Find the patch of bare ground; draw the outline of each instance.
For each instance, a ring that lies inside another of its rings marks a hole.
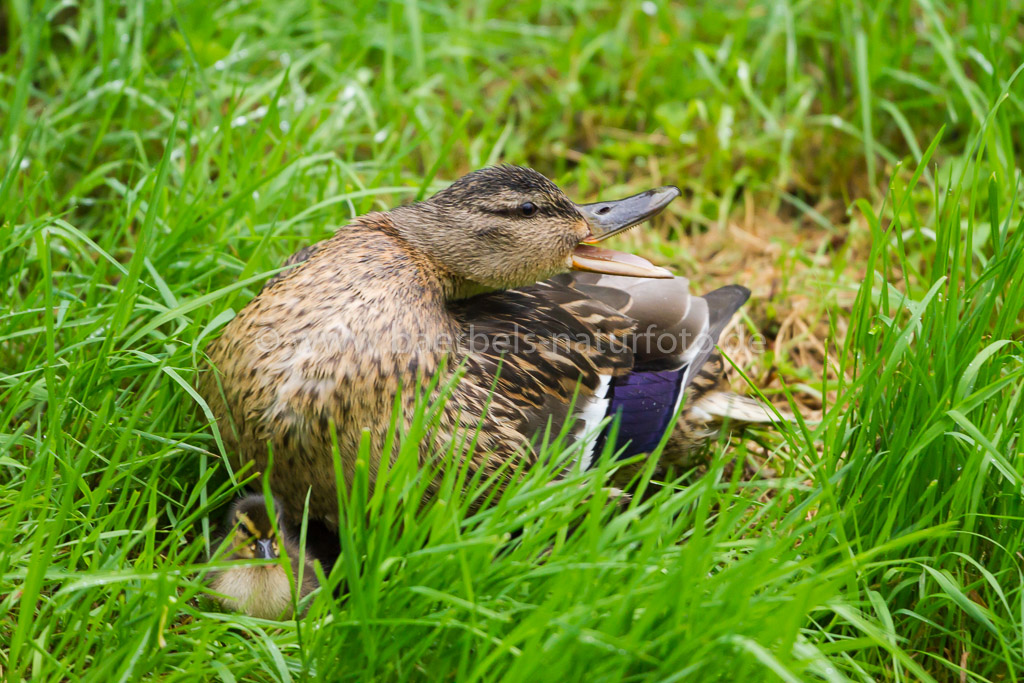
[[[732,361],[781,412],[791,410],[782,385],[788,388],[797,409],[808,422],[820,421],[824,407],[833,405],[837,399],[835,388],[840,375],[838,342],[846,338],[857,287],[865,275],[861,267],[870,249],[866,231],[846,218],[845,207],[828,201],[814,208],[838,227],[832,231],[803,216],[786,217],[753,208],[748,201],[746,212],[721,228],[715,228],[683,238],[690,256],[700,267],[687,274],[694,292],[705,292],[730,283],[742,284],[752,291],[745,309],[722,334],[722,347]],[[786,456],[786,444],[778,444],[776,455],[762,441],[748,441],[748,453],[761,453],[761,457],[751,455],[744,465],[743,479],[774,476],[782,463],[771,466],[772,457]],[[733,371],[729,379],[738,393],[753,393],[745,380]],[[731,465],[723,475],[731,477]]]

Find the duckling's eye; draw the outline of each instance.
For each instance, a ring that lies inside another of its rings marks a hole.
[[[530,217],[536,214],[538,209],[534,203],[530,202],[525,202],[519,206],[519,212],[522,216],[526,217]]]

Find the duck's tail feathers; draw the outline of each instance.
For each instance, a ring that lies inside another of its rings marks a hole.
[[[795,416],[790,411],[780,411],[776,412],[756,399],[729,392],[717,392],[710,392],[691,405],[687,409],[691,416],[710,422],[715,421],[719,422],[727,420],[745,423],[770,423],[791,422],[795,421]]]
[[[742,305],[747,301],[751,294],[750,290],[745,287],[735,284],[722,287],[704,295],[703,299],[707,302],[709,330],[709,335],[717,344],[720,334]]]

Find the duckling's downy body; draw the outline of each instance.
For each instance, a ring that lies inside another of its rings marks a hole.
[[[249,564],[216,571],[212,578],[211,587],[217,595],[217,600],[227,609],[266,619],[278,619],[291,617],[293,610],[293,588],[287,572],[278,559],[284,546],[299,598],[305,597],[319,585],[313,567],[299,547],[285,534],[284,520],[279,518],[277,522],[280,535],[275,533],[268,514],[264,497],[254,493],[238,501],[233,505],[227,519],[230,548],[229,560],[264,559],[268,563],[257,565]]]
[[[636,257],[587,246],[658,213],[679,191],[665,187],[615,202],[576,206],[548,179],[529,169],[505,166],[475,171],[425,202],[359,217],[331,237],[300,252],[289,261],[298,265],[278,275],[232,320],[208,352],[220,379],[206,372],[200,387],[238,464],[253,460],[258,470],[266,469],[269,442],[275,455],[270,485],[295,520],[309,490],[311,515],[336,525],[337,511],[329,422],[334,420],[346,481],[352,481],[360,439],[368,431],[376,458],[368,464],[373,479],[400,388],[399,426],[409,423],[418,385],[439,371],[450,373],[461,365],[466,373],[443,408],[439,428],[422,442],[424,459],[462,439],[477,438],[471,465],[490,474],[501,464],[511,464],[507,474],[534,461],[530,440],[550,423],[554,433],[569,419],[576,438],[587,441],[581,465],[590,466],[608,434],[596,428],[606,416],[622,413],[618,444],[628,443],[625,456],[651,450],[668,428],[687,388],[690,393],[674,448],[681,455],[702,443],[730,401],[702,401],[722,389],[722,362],[713,349],[720,332],[750,292],[734,285],[701,297],[689,295],[687,281]]]

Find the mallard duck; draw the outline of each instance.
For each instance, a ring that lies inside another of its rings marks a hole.
[[[217,571],[212,575],[211,586],[219,603],[226,609],[265,619],[289,618],[293,612],[293,585],[279,559],[282,546],[291,565],[293,579],[300,598],[304,597],[319,586],[313,566],[300,547],[290,539],[285,530],[285,521],[279,517],[275,520],[280,534],[275,533],[264,496],[260,494],[252,494],[233,503],[227,518],[227,541],[229,553],[225,560],[268,560],[266,564],[257,565],[247,564]],[[281,508],[274,503],[275,516]]]
[[[268,443],[274,451],[270,485],[290,516],[298,517],[308,490],[310,514],[334,526],[338,519],[329,423],[334,421],[346,481],[352,481],[360,440],[368,433],[374,455],[368,473],[374,478],[399,391],[398,426],[406,425],[414,408],[416,387],[436,373],[464,373],[441,412],[440,427],[421,443],[424,460],[462,438],[477,435],[469,466],[489,475],[503,465],[507,476],[535,461],[534,438],[549,426],[555,433],[569,421],[572,438],[582,443],[579,466],[592,467],[607,438],[606,417],[621,415],[616,448],[620,458],[652,450],[671,424],[687,394],[675,438],[664,462],[684,456],[709,437],[737,405],[768,415],[752,401],[723,393],[721,357],[714,350],[719,334],[750,294],[743,286],[729,285],[701,297],[689,294],[687,280],[638,257],[594,246],[658,213],[680,194],[676,187],[661,187],[619,200],[576,205],[549,179],[531,169],[504,165],[471,172],[425,201],[360,216],[329,238],[300,251],[227,326],[207,352],[216,372],[203,375],[200,389],[218,421],[236,466],[251,460],[260,472],[268,465]]]

